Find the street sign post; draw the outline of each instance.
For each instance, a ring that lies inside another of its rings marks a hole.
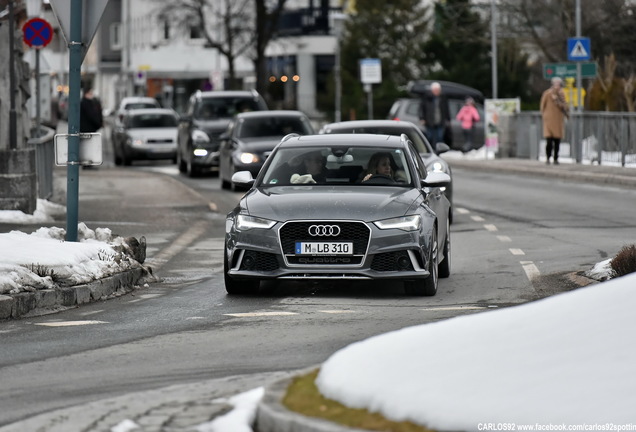
[[[360,70],[360,77],[361,81],[364,85],[365,92],[367,92],[368,118],[373,120],[373,107],[372,84],[376,84],[381,83],[382,77],[381,60],[378,58],[365,58],[359,60]]]
[[[543,75],[545,79],[549,80],[555,77],[559,77],[563,79],[570,77],[575,78],[577,74],[577,63],[570,62],[568,63],[547,63],[543,65]],[[582,78],[595,78],[597,74],[597,64],[594,62],[580,62],[582,75],[581,73]]]
[[[95,33],[109,0],[50,0],[53,11],[61,27],[69,48],[69,101],[67,149],[67,220],[66,241],[78,242],[79,167],[81,163],[80,154],[80,103],[81,65]]]
[[[567,53],[568,61],[587,61],[591,59],[591,43],[589,38],[583,37],[576,37],[572,38],[568,38],[567,47]]]
[[[40,137],[40,121],[41,117],[40,96],[40,48],[47,46],[51,42],[53,35],[53,30],[51,26],[46,20],[39,18],[32,18],[23,25],[23,34],[25,43],[30,47],[35,48],[35,74],[36,80],[35,84],[36,128],[36,137]]]

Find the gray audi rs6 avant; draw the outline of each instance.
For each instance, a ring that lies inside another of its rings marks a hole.
[[[441,189],[449,184],[451,178],[444,172],[428,172],[419,154],[406,135],[397,136],[366,134],[292,135],[285,137],[276,147],[255,179],[249,171],[236,172],[231,179],[238,186],[249,189],[235,209],[227,215],[224,257],[224,276],[226,289],[229,294],[245,294],[259,291],[259,281],[277,279],[315,279],[402,280],[407,294],[432,296],[437,293],[438,277],[450,276],[450,259],[449,202]]]

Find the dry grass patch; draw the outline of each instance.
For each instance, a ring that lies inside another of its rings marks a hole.
[[[624,276],[625,275],[636,272],[636,245],[630,245],[622,248],[614,258],[610,262],[611,267],[615,273],[616,277]]]
[[[307,416],[324,419],[350,427],[373,431],[396,432],[434,432],[433,430],[408,422],[395,422],[385,419],[382,415],[362,409],[351,409],[335,401],[328,399],[321,395],[315,384],[318,369],[306,375],[295,377],[289,387],[283,400],[283,405],[291,410]]]

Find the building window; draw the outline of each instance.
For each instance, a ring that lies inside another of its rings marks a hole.
[[[113,23],[110,27],[110,48],[113,50],[122,50],[122,36],[121,32],[122,28],[121,23]]]
[[[198,25],[193,25],[191,26],[190,27],[190,39],[202,39],[203,37],[202,30],[201,32],[201,27]]]

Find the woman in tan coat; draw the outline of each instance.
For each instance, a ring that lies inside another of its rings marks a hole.
[[[550,88],[543,92],[540,104],[540,110],[542,115],[543,125],[543,134],[546,140],[546,147],[547,165],[549,163],[554,149],[553,159],[555,164],[559,164],[558,159],[560,143],[563,136],[565,118],[568,117],[569,107],[565,99],[564,93],[562,89],[562,80],[558,77],[553,77],[551,81],[552,85]]]

